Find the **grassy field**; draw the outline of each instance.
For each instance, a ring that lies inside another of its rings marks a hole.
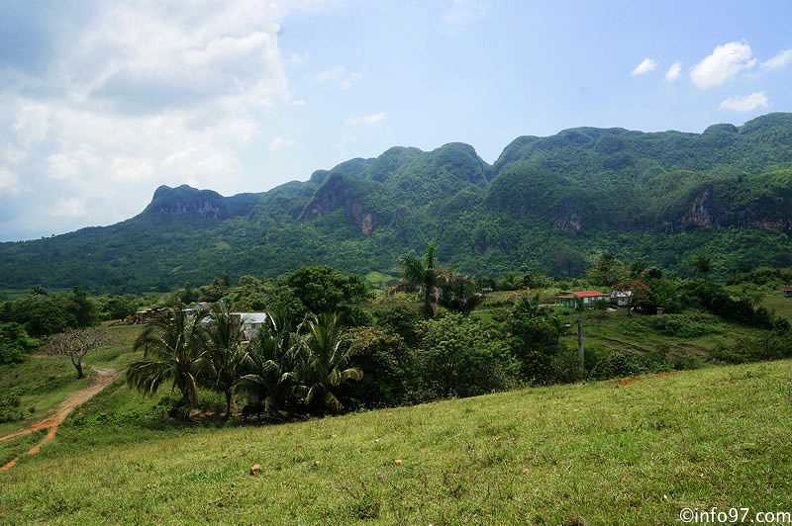
[[[277,426],[217,429],[145,427],[139,414],[127,440],[115,443],[124,430],[123,415],[144,412],[146,402],[121,388],[99,395],[80,410],[56,441],[36,457],[24,457],[16,468],[0,475],[0,523],[122,524],[245,523],[349,524],[357,522],[417,524],[673,524],[681,507],[747,506],[755,510],[788,510],[792,484],[792,450],[789,446],[789,430],[792,426],[792,361],[702,369],[659,376],[526,390]],[[261,475],[250,476],[249,468],[261,463]]]

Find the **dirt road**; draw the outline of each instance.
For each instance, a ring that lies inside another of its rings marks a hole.
[[[55,438],[58,428],[73,410],[89,400],[100,392],[117,378],[119,373],[110,369],[94,368],[96,375],[91,385],[79,391],[72,393],[58,408],[55,413],[43,420],[33,423],[29,427],[0,437],[0,442],[32,434],[40,430],[47,429],[48,433],[40,442],[27,451],[26,455],[36,455],[43,446]],[[15,459],[0,467],[0,471],[7,471],[14,467],[18,459]]]

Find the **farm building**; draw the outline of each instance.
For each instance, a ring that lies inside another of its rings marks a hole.
[[[584,291],[578,291],[566,292],[556,296],[556,303],[568,308],[592,308],[599,302],[610,299],[610,295],[594,290],[586,290]]]
[[[267,314],[263,312],[235,312],[231,314],[232,318],[241,325],[241,330],[246,340],[250,341],[256,337],[267,320]]]

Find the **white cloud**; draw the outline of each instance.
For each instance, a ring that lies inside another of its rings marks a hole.
[[[632,72],[632,76],[638,76],[643,75],[655,70],[657,67],[656,61],[652,59],[647,57],[641,63],[636,66]]]
[[[371,125],[379,123],[383,121],[387,118],[387,112],[379,112],[376,113],[358,116],[354,116],[350,117],[346,120],[346,124],[351,126],[360,125]]]
[[[292,140],[286,139],[280,136],[275,136],[269,143],[268,148],[270,152],[274,152],[281,151],[285,149],[289,148],[295,144]]]
[[[716,47],[710,55],[706,57],[691,70],[690,76],[693,83],[700,89],[710,89],[721,85],[733,78],[743,71],[753,68],[757,62],[754,57],[750,46],[744,42],[730,42]]]
[[[769,101],[764,92],[758,92],[742,97],[733,97],[725,99],[720,105],[720,109],[744,112],[748,112],[760,108],[767,108],[769,104]]]
[[[81,152],[57,153],[50,155],[47,159],[47,164],[48,168],[47,173],[48,177],[53,180],[63,181],[78,180],[81,174],[90,170],[90,165],[96,162],[86,151]]]
[[[121,157],[112,159],[110,170],[110,176],[112,180],[120,182],[138,182],[150,179],[156,175],[154,168],[150,162],[146,159],[140,158]]]
[[[349,89],[354,83],[362,78],[362,74],[349,71],[344,65],[340,65],[317,73],[316,78],[318,82],[333,84],[342,89]]]
[[[35,213],[33,203],[16,203],[14,228],[28,232],[62,230],[83,224],[70,218],[83,217],[95,224],[115,222],[141,210],[157,184],[190,184],[230,194],[246,189],[242,161],[243,149],[266,130],[273,108],[305,105],[291,96],[279,40],[280,24],[286,15],[313,8],[322,2],[310,0],[285,0],[270,3],[259,0],[203,0],[196,2],[156,0],[113,1],[97,2],[95,10],[69,29],[69,45],[54,46],[45,69],[2,72],[3,103],[0,107],[0,193],[16,191],[22,180],[32,197],[50,213]],[[336,82],[349,85],[361,76],[344,70]],[[102,207],[85,205],[102,200]],[[50,28],[56,40],[59,28]],[[70,9],[57,3],[53,9]],[[55,223],[47,215],[60,218]]]
[[[83,202],[77,198],[66,198],[58,201],[54,204],[50,210],[50,215],[53,217],[83,217],[88,213]]]
[[[792,49],[789,49],[778,52],[775,56],[761,64],[763,69],[779,69],[784,67],[792,62]]]
[[[28,103],[19,108],[16,115],[16,120],[14,125],[14,129],[18,143],[23,147],[28,147],[45,139],[49,129],[49,117],[47,107],[43,104]]]
[[[292,105],[294,106],[301,107],[306,105],[307,104],[305,100],[303,99],[296,99],[292,101]]]
[[[19,182],[17,175],[6,169],[0,168],[0,196],[4,195],[8,195],[15,194],[18,190],[17,186]]]
[[[674,82],[679,79],[681,75],[682,67],[680,62],[675,62],[670,66],[665,75],[665,79],[670,82]]]

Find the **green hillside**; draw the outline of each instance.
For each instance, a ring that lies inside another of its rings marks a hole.
[[[787,435],[792,424],[792,361],[778,361],[595,383],[535,389],[267,427],[247,427],[215,430],[198,428],[124,431],[124,413],[136,405],[124,387],[100,395],[82,408],[55,442],[36,457],[24,457],[13,470],[0,474],[0,523],[90,524],[103,522],[176,524],[205,522],[237,524],[261,523],[342,524],[362,522],[392,524],[674,524],[681,508],[748,507],[752,512],[788,510],[792,461]],[[248,474],[253,463],[262,465],[258,477]]]
[[[521,137],[514,140],[491,167],[468,144],[450,143],[428,153],[414,148],[391,148],[375,159],[351,159],[331,169],[314,172],[308,181],[289,183],[264,193],[225,197],[208,190],[160,187],[142,214],[113,226],[86,229],[42,240],[0,244],[0,288],[81,286],[116,291],[166,290],[185,283],[204,283],[219,275],[258,274],[272,276],[306,264],[327,264],[353,273],[391,272],[399,255],[411,250],[421,251],[429,240],[438,240],[444,259],[464,272],[486,276],[507,271],[537,271],[560,277],[580,275],[597,252],[612,251],[626,260],[644,260],[683,273],[695,256],[706,252],[721,275],[762,265],[792,267],[792,113],[762,115],[740,127],[722,124],[709,127],[701,134],[674,132],[646,133],[621,129],[575,128],[550,137]]]

